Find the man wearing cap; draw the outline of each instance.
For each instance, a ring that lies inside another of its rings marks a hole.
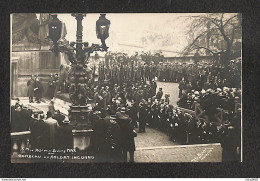
[[[99,157],[100,161],[104,160],[110,162],[121,162],[122,160],[122,154],[121,135],[121,131],[118,123],[117,122],[115,117],[110,117],[110,115],[108,115],[106,111],[101,111],[101,119],[105,120],[103,121],[105,122],[101,121],[101,125],[103,125],[99,128],[99,132],[101,136],[101,140],[98,141],[99,145],[100,143],[99,150]],[[104,141],[103,145],[100,144],[102,144],[102,140],[104,138],[103,142]],[[104,132],[102,133],[101,134],[102,129]],[[102,134],[104,133],[105,135]]]
[[[127,152],[129,152],[130,156],[130,162],[134,162],[134,157],[135,145],[134,138],[136,135],[134,134],[134,130],[131,118],[125,113],[126,110],[123,106],[120,111],[116,113],[118,122],[121,132],[121,142],[123,157],[124,162],[127,162]]]

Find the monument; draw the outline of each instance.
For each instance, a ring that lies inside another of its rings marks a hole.
[[[42,82],[44,90],[44,94],[46,94],[48,90],[48,80],[50,74],[59,73],[59,69],[61,64],[66,58],[60,53],[55,56],[50,50],[52,43],[49,39],[49,25],[53,18],[47,13],[40,14],[39,19],[37,19],[36,13],[15,13],[11,15],[12,28],[12,32],[11,63],[11,77],[12,81],[11,90],[11,98],[20,97],[27,97],[27,81],[30,79],[31,75],[38,75]],[[66,28],[64,23],[62,23],[61,28],[61,39],[65,41],[66,32]]]

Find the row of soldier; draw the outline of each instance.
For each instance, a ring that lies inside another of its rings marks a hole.
[[[212,64],[204,63],[200,64],[196,63],[197,64],[179,63],[181,62],[176,63],[165,61],[165,58],[160,56],[160,61],[150,61],[154,59],[148,58],[144,58],[148,56],[138,56],[138,54],[130,57],[124,53],[113,53],[109,52],[105,57],[105,61],[103,62],[101,61],[99,65],[99,81],[110,80],[114,83],[115,82],[121,82],[124,80],[141,81],[152,80],[156,77],[161,81],[165,81],[178,82],[184,77],[188,81],[193,83],[201,77],[206,77],[204,81],[206,81],[208,76],[218,77],[218,79],[229,79],[228,84],[233,84],[233,80],[239,79],[240,75],[241,64],[237,63],[234,61],[231,62],[227,68],[223,66],[218,64]],[[156,56],[149,56],[152,57],[158,57]]]
[[[105,56],[105,60],[104,62],[100,62],[98,71],[99,73],[99,81],[101,82],[105,80],[110,80],[111,84],[116,83],[123,84],[121,83],[125,81],[123,80],[140,81],[150,81],[154,79],[156,75],[157,69],[157,65],[159,61],[163,61],[164,57],[159,53],[157,53],[153,55],[152,54],[147,52],[142,52],[139,56],[137,51],[135,55],[131,56],[127,55],[129,54],[119,52],[111,53],[113,52],[108,52]]]

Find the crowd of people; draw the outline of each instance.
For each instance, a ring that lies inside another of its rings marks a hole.
[[[127,161],[127,151],[130,155],[130,161],[134,162],[134,154],[135,148],[134,137],[137,136],[134,128],[139,128],[139,133],[144,133],[146,126],[165,132],[171,140],[180,144],[209,143],[221,142],[223,149],[233,152],[240,146],[239,136],[241,128],[240,123],[241,118],[239,111],[235,110],[235,102],[241,102],[241,81],[240,77],[241,61],[232,61],[229,66],[224,68],[222,65],[204,64],[194,64],[162,62],[163,57],[159,54],[153,56],[148,53],[137,54],[131,57],[123,53],[114,53],[108,52],[105,56],[105,60],[99,62],[98,73],[98,81],[94,81],[96,67],[91,67],[91,80],[79,94],[81,106],[89,103],[93,103],[89,118],[92,123],[94,131],[91,140],[90,150],[98,156],[101,162],[108,158],[112,161]],[[179,100],[177,104],[180,108],[171,105],[169,99],[170,95],[164,94],[161,87],[157,93],[157,87],[156,78],[160,81],[164,81],[179,82]],[[59,115],[52,107],[47,114],[47,119],[35,116],[34,119],[38,119],[48,125],[63,125],[62,121],[57,121],[55,114]],[[200,119],[180,109],[185,108],[194,111],[196,102],[205,111],[206,119]],[[52,99],[57,85],[58,76],[52,74],[49,80],[49,94]],[[218,107],[228,112],[220,124],[215,117]],[[36,90],[36,79],[33,77],[28,83],[28,89]],[[65,121],[64,125],[70,125],[69,121]],[[227,140],[233,140],[232,144],[228,144]],[[17,107],[13,110],[17,111]]]
[[[230,62],[230,65],[224,69],[220,66],[202,66],[199,73],[195,76],[183,78],[179,83],[179,96],[180,100],[178,102],[178,106],[188,109],[195,110],[195,102],[199,103],[202,109],[206,111],[207,115],[214,119],[213,115],[216,114],[217,108],[220,108],[227,111],[231,116],[235,111],[235,103],[241,103],[241,72],[239,71],[241,67],[241,60]]]
[[[152,55],[148,53],[144,53],[144,52],[140,55],[139,56],[137,52],[135,55],[131,56],[125,53],[113,53],[109,52],[105,55],[105,59],[104,62],[101,61],[98,68],[99,82],[102,82],[106,80],[109,80],[112,86],[115,82],[116,83],[121,85],[125,80],[136,81],[151,81],[155,78],[157,70],[157,66],[158,62],[162,59],[162,55],[158,53],[159,54]]]
[[[22,104],[18,98],[16,104],[11,107],[11,112],[12,116],[11,119],[11,132],[31,131],[30,138],[30,142],[29,144],[31,149],[66,149],[73,148],[73,140],[72,131],[73,127],[70,124],[70,120],[66,119],[64,115],[61,114],[59,110],[55,110],[52,112],[48,111],[46,115],[42,112],[33,112],[33,110]],[[18,143],[18,148],[20,145],[22,143]],[[52,106],[48,106],[50,111],[50,107]],[[49,103],[52,104],[54,103]]]
[[[121,111],[130,118],[131,127],[129,124],[129,130],[139,126],[139,133],[144,133],[147,126],[161,131],[168,135],[171,140],[180,144],[190,144],[213,143],[219,142],[223,143],[222,145],[228,146],[227,150],[233,153],[240,147],[240,133],[241,129],[240,124],[241,117],[240,116],[240,112],[234,113],[232,117],[228,117],[221,123],[216,121],[212,121],[197,119],[194,115],[187,113],[181,109],[172,106],[167,100],[168,99],[162,97],[163,93],[161,89],[157,93],[157,94],[147,99],[142,99],[138,105],[134,100],[123,101],[120,97],[112,100],[111,105],[109,104],[106,109],[98,104],[93,108],[94,112],[105,112],[106,118],[103,118],[109,120],[112,118],[115,125],[120,124],[121,120],[118,115]],[[102,137],[105,139],[107,132],[103,130],[104,126],[94,126],[94,130],[101,130],[95,133],[99,133],[96,138],[97,142],[97,151],[101,145],[102,149],[105,141],[99,142]],[[130,140],[124,140],[124,143],[131,143],[133,138],[131,130],[129,132]],[[226,144],[226,140],[234,139],[231,144]],[[120,140],[120,133],[118,138],[111,137],[112,140]],[[94,125],[96,125],[94,120],[100,120],[95,117],[93,119]],[[102,153],[109,153],[109,151],[107,150]]]

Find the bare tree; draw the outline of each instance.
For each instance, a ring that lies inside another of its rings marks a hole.
[[[208,53],[212,54],[215,57],[219,57],[215,55],[220,55],[221,61],[224,65],[227,63],[231,56],[235,37],[241,39],[242,35],[241,30],[241,14],[233,13],[222,14],[218,13],[212,14],[204,14],[196,15],[192,16],[192,20],[190,24],[190,28],[188,32],[189,36],[189,41],[188,46],[184,49],[183,54],[186,55],[196,50],[200,50],[204,49]],[[209,46],[209,40],[216,35],[225,42],[225,49],[219,50],[221,49],[215,47]],[[201,40],[206,40],[206,42],[202,43],[201,44]]]

